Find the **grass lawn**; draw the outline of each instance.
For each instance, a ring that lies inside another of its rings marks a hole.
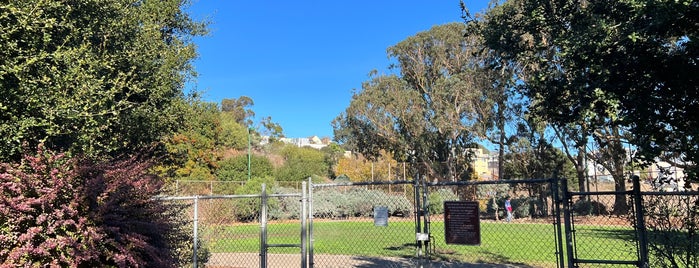
[[[555,232],[552,224],[481,222],[481,246],[445,245],[443,222],[432,222],[431,227],[432,235],[431,244],[432,257],[453,261],[498,263],[516,263],[547,267],[555,266],[556,262]],[[314,254],[371,256],[384,257],[408,257],[415,256],[415,228],[412,220],[390,221],[388,227],[377,227],[370,221],[315,221],[314,226]],[[577,253],[579,258],[602,258],[610,260],[633,260],[635,256],[635,246],[629,228],[614,226],[576,226]],[[211,252],[259,252],[260,226],[255,224],[231,226],[218,226],[206,228],[202,233],[202,238],[206,240]],[[300,223],[272,223],[268,225],[268,244],[300,244]],[[270,248],[269,253],[299,253],[299,248]]]

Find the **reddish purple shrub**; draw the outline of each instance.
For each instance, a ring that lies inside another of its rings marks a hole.
[[[134,157],[105,163],[97,163],[70,159],[64,155],[45,152],[40,148],[37,156],[27,158],[19,165],[0,164],[0,267],[32,266],[51,267],[176,267],[180,257],[174,254],[176,247],[186,244],[188,237],[183,222],[173,215],[180,209],[174,205],[152,199],[160,191],[162,184],[158,178],[148,175],[149,162]]]

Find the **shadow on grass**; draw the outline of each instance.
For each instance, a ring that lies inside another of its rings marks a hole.
[[[390,268],[397,267],[414,267],[437,268],[499,268],[503,267],[518,268],[531,268],[532,266],[517,264],[501,264],[479,263],[471,263],[453,262],[430,260],[422,260],[415,258],[391,258],[369,257],[353,257],[354,260],[361,263],[353,267],[366,268],[382,268],[386,267]]]
[[[458,261],[456,257],[461,254],[454,252],[435,252],[431,254],[429,260],[416,258],[414,255],[416,244],[412,243],[407,243],[400,246],[388,247],[383,249],[399,253],[394,255],[402,257],[389,258],[355,257],[355,259],[360,261],[364,264],[355,267],[369,268],[388,267],[427,267],[442,268],[440,267],[463,268],[467,267],[482,268],[509,267],[526,268],[535,267],[522,263],[515,263],[505,256],[484,251],[472,254],[480,259],[488,260],[492,263],[486,263],[485,261],[469,262],[464,262]]]

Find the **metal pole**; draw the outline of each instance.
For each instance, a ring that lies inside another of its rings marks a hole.
[[[640,186],[639,177],[635,175],[632,175],[633,190],[635,210],[636,220],[636,229],[638,234],[639,252],[639,267],[645,268],[649,267],[648,248],[648,241],[646,235],[645,221],[644,220],[643,203]]]
[[[251,178],[251,132],[250,134],[251,128],[249,127],[247,128],[248,132],[248,180],[252,179]]]
[[[260,268],[267,268],[267,201],[266,186],[263,182],[262,187],[261,201],[260,222]]]
[[[556,178],[551,180],[551,189],[553,193],[554,203],[554,222],[556,234],[557,242],[557,252],[559,260],[558,261],[560,267],[565,267],[565,260],[563,252],[564,251],[562,235],[561,224],[561,218],[560,205],[563,200],[560,199],[559,192],[559,179]]]
[[[423,201],[422,205],[423,209],[423,219],[424,221],[423,232],[426,236],[427,234],[427,239],[424,243],[425,252],[425,256],[428,256],[430,254],[429,249],[429,245],[430,241],[429,239],[431,235],[430,230],[430,218],[429,209],[427,180],[423,177],[423,190],[422,188]]]
[[[314,215],[313,208],[313,184],[311,179],[309,176],[308,181],[309,202],[308,205],[309,212],[308,215],[309,221],[308,225],[309,237],[309,244],[308,253],[309,259],[308,263],[310,268],[314,268],[314,247],[313,224],[313,219]]]
[[[194,202],[193,223],[193,258],[192,256],[193,263],[193,267],[196,268],[198,267],[198,196],[195,196]]]
[[[563,199],[562,201],[563,205],[565,229],[566,237],[566,251],[567,257],[568,267],[576,267],[573,265],[575,260],[573,252],[573,239],[571,218],[570,199],[570,195],[568,191],[568,183],[566,179],[561,180],[561,186],[563,195]]]
[[[416,236],[417,254],[420,259],[422,256],[422,243],[421,239],[418,239],[421,232],[421,224],[420,217],[421,217],[420,213],[422,213],[420,204],[419,185],[419,174],[417,174],[414,181],[414,185],[415,215],[415,230]]]
[[[301,212],[301,268],[306,268],[308,264],[307,261],[307,217],[308,213],[307,208],[308,204],[307,185],[304,180],[301,185],[302,185],[302,189]]]

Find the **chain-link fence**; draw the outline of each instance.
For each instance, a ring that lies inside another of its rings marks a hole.
[[[699,192],[665,192],[643,193],[644,219],[644,226],[647,231],[646,236],[650,267],[699,267],[699,239],[698,235],[699,227]]]
[[[699,261],[697,231],[699,227],[699,193],[694,191],[659,192],[648,183],[642,184],[637,179],[620,188],[612,184],[593,185],[597,191],[577,192],[568,190],[565,180],[545,180],[444,182],[434,183],[410,181],[322,184],[308,184],[308,198],[304,197],[301,190],[276,185],[263,194],[237,195],[210,195],[169,198],[169,202],[180,202],[186,207],[183,216],[192,219],[192,227],[199,246],[181,254],[191,257],[201,267],[363,267],[468,267],[473,264],[503,264],[516,267],[636,267],[647,264],[651,267],[696,267]],[[471,228],[477,225],[477,239],[466,244],[453,237],[463,235],[461,227]],[[454,219],[467,214],[455,206],[472,206],[474,218],[454,229]],[[304,212],[303,200],[308,202],[307,213]],[[265,195],[266,205],[261,204]]]
[[[614,189],[619,186],[601,184],[602,190],[591,192],[567,192],[566,224],[566,233],[570,234],[570,246],[567,250],[569,259],[574,260],[575,267],[606,267],[610,266],[621,267],[630,267],[638,265],[638,234],[634,227],[634,201],[630,184],[621,189]]]
[[[312,184],[311,189],[312,240],[311,257],[312,267],[413,267],[412,263],[415,256],[415,225],[412,182],[385,182],[346,184]]]
[[[506,181],[443,183],[433,183],[428,185],[425,196],[429,221],[424,223],[429,226],[430,240],[429,249],[431,257],[446,260],[451,262],[516,264],[538,267],[556,267],[561,257],[556,254],[558,246],[557,213],[555,198],[551,180],[532,180],[530,181]],[[473,244],[465,244],[449,241],[450,232],[459,232],[448,225],[452,213],[446,211],[446,202],[465,201],[477,202],[478,209],[479,239]]]
[[[696,236],[699,220],[698,208],[699,202],[699,193],[690,188],[682,190],[678,187],[668,188],[648,180],[640,181],[638,176],[629,181],[618,182],[610,187],[603,187],[603,191],[579,192],[567,192],[566,214],[566,233],[570,234],[568,253],[569,266],[584,267],[696,267],[699,263],[699,240]],[[669,193],[666,189],[673,189]]]
[[[215,195],[172,197],[160,197],[165,202],[181,202],[185,207],[182,216],[191,219],[194,240],[198,247],[190,247],[189,256],[193,256],[192,252],[196,252],[196,258],[192,258],[190,266],[219,268],[230,267],[299,267],[302,262],[306,261],[304,256],[306,231],[307,226],[304,215],[303,195],[287,188],[275,186],[268,191],[261,189],[261,194],[239,195]]]

